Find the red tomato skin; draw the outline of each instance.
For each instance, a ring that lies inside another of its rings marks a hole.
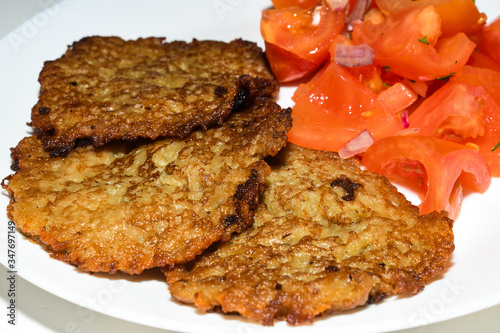
[[[494,60],[495,60],[497,64],[500,64],[500,17],[483,28],[480,34],[480,39],[478,47],[480,51],[484,52],[486,54]]]
[[[430,35],[423,36],[421,32],[422,28],[418,22],[425,26],[426,21],[420,17],[431,15],[435,18],[440,16],[430,7],[410,7],[391,13],[381,24],[373,24],[369,19],[355,25],[353,33],[353,41],[357,44],[368,44],[375,49],[375,63],[382,67],[390,68],[392,72],[407,79],[425,81],[446,76],[461,69],[466,63],[476,45],[464,34],[460,33],[448,38],[439,38],[440,32],[437,27],[429,28]]]
[[[420,185],[422,202],[419,206],[421,215],[436,211],[447,211],[451,219],[456,219],[459,213],[461,201],[457,199],[457,186],[462,186],[476,192],[485,193],[491,182],[491,176],[487,163],[479,153],[462,145],[433,137],[416,135],[389,137],[376,142],[366,150],[363,156],[363,163],[368,170],[387,176],[390,180],[397,180],[399,176],[407,179],[411,176],[421,181]],[[404,175],[395,173],[406,169],[397,167],[399,163],[405,163],[416,168]]]
[[[265,51],[271,70],[278,81],[282,83],[294,81],[314,73],[318,68],[318,63],[302,59],[295,54],[271,43],[265,42],[266,51]]]
[[[468,66],[476,67],[481,68],[492,69],[490,70],[500,71],[500,62],[498,63],[492,58],[485,53],[481,52],[477,48],[471,55],[467,63]]]
[[[442,20],[442,36],[452,36],[460,32],[467,34],[471,34],[480,30],[486,24],[486,14],[480,13],[473,0],[452,0],[435,7]]]
[[[325,63],[329,56],[329,48],[335,37],[343,30],[344,19],[343,12],[337,12],[329,9],[323,0],[320,12],[321,18],[318,25],[312,25],[313,9],[303,9],[299,7],[289,7],[262,11],[261,28],[261,33],[266,45],[265,52],[272,70],[279,82],[289,82],[310,75]]]

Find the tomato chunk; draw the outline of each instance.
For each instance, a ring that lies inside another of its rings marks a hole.
[[[403,110],[407,108],[415,102],[418,98],[417,94],[407,87],[405,84],[399,82],[385,90],[381,92],[378,96],[378,100],[385,106],[387,110],[394,112],[398,112]]]
[[[414,128],[418,128],[420,134],[439,137],[453,141],[462,142],[467,139],[482,136],[485,134],[486,119],[485,114],[491,110],[486,110],[487,93],[484,88],[467,84],[447,83],[421,104],[410,117],[410,126]]]
[[[424,214],[436,211],[447,211],[451,219],[456,219],[459,215],[462,199],[462,187],[473,191],[482,193],[486,191],[491,182],[491,177],[487,163],[478,152],[463,145],[433,137],[416,135],[390,137],[377,141],[366,150],[363,156],[363,162],[368,170],[387,176],[391,180],[397,182],[413,180],[420,191],[421,204],[419,205],[420,213]]]
[[[459,32],[470,34],[479,31],[484,25],[486,21],[486,14],[480,13],[473,0],[421,0],[417,1],[413,0],[376,0],[378,7],[385,12],[393,12],[403,8],[412,7],[434,6],[441,19],[442,33],[443,36],[452,36]]]
[[[467,63],[467,65],[474,67],[491,69],[496,71],[500,71],[500,62],[497,63],[495,60],[485,53],[481,52],[480,50],[476,49],[471,55]]]
[[[299,7],[287,7],[279,9],[271,9],[262,11],[261,26],[261,34],[265,42],[267,56],[272,70],[278,81],[287,82],[299,79],[312,73],[325,63],[329,56],[329,48],[336,36],[342,31],[344,22],[342,11],[332,11],[323,0],[321,6],[310,9],[303,9]]]
[[[441,18],[432,5],[427,7],[409,7],[390,13],[385,20],[377,24],[369,20],[354,25],[353,40],[356,44],[369,44],[375,51],[375,58],[374,62],[382,67],[388,68],[396,74],[411,80],[432,80],[446,76],[461,69],[466,63],[476,45],[463,33],[458,33],[451,37],[441,39]]]
[[[480,52],[485,54],[493,59],[496,63],[500,65],[500,18],[497,19],[485,26],[479,34],[478,43],[478,48]]]
[[[500,176],[500,149],[494,149],[500,140],[500,72],[466,66],[451,77],[449,82],[442,87],[420,105],[409,118],[410,127],[419,128],[422,135],[430,135],[465,144],[474,144],[487,161],[493,176]]]
[[[377,94],[361,82],[343,67],[331,62],[308,83],[299,85],[293,97],[295,104],[292,110],[293,126],[288,135],[288,139],[293,143],[315,149],[337,151],[352,139],[365,130],[368,129],[375,140],[394,134],[403,128],[401,121],[397,114],[386,109],[377,98]]]

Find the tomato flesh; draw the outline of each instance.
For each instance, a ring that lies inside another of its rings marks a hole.
[[[482,68],[491,69],[495,71],[500,71],[500,62],[496,62],[493,58],[477,49],[471,55],[467,63],[467,65],[474,67]]]
[[[421,135],[430,135],[464,144],[472,144],[478,147],[479,151],[487,161],[493,176],[500,176],[500,150],[491,151],[500,140],[500,73],[492,70],[467,67],[453,75],[447,83],[421,104],[409,118],[410,127],[419,129]]]
[[[406,85],[398,82],[387,89],[383,91],[378,95],[378,99],[385,107],[388,111],[397,112],[402,111],[406,109],[416,101],[418,97],[416,93],[409,89]]]
[[[271,9],[262,11],[261,26],[261,34],[265,42],[266,48],[265,52],[270,64],[271,69],[279,82],[289,82],[311,74],[321,66],[329,58],[329,48],[336,36],[343,30],[343,12],[330,10],[323,0],[322,6],[311,9],[303,9],[299,7],[288,7],[280,9]],[[314,21],[319,17],[319,22]]]
[[[432,80],[446,76],[461,69],[466,63],[476,45],[462,32],[448,38],[439,38],[441,34],[439,13],[431,6],[429,7],[407,7],[389,14],[385,20],[378,24],[366,20],[354,26],[353,37],[354,44],[367,44],[373,47],[375,51],[375,63],[382,67],[388,68],[397,75],[413,80]]]
[[[331,62],[308,83],[299,85],[293,97],[295,104],[292,110],[293,125],[288,134],[289,141],[296,144],[314,149],[337,151],[349,141],[366,129],[368,129],[375,140],[391,135],[402,129],[402,123],[396,114],[387,110],[377,98],[377,94],[361,82],[343,67]]]
[[[383,139],[376,142],[366,150],[363,156],[363,163],[368,170],[384,175],[393,181],[414,179],[420,189],[421,204],[419,205],[420,213],[425,214],[435,211],[447,211],[451,219],[457,219],[460,210],[462,187],[473,191],[482,193],[486,191],[491,182],[491,176],[487,163],[479,153],[463,145],[433,137],[417,135],[409,135],[405,136],[394,136]]]
[[[470,34],[479,31],[486,21],[486,14],[480,13],[473,0],[421,0],[417,1],[413,0],[376,0],[378,7],[385,12],[392,12],[409,7],[414,7],[433,6],[441,19],[442,36],[452,36],[459,32]]]
[[[411,127],[418,128],[421,135],[428,135],[459,142],[469,138],[474,138],[484,135],[485,131],[485,107],[486,91],[481,87],[465,84],[460,84],[448,83],[437,91],[420,105],[410,117],[410,121]]]
[[[492,58],[496,63],[500,65],[500,18],[498,18],[483,28],[479,35],[478,48],[480,52],[484,53],[488,56]]]

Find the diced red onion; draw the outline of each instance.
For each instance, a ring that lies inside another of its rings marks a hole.
[[[374,50],[369,45],[365,44],[357,45],[353,45],[337,44],[334,57],[335,63],[345,67],[353,67],[360,66],[369,65],[373,63],[374,55]]]
[[[359,134],[359,135],[352,139],[343,146],[338,152],[340,157],[344,159],[354,156],[363,152],[375,142],[375,141],[368,129],[366,129]]]
[[[349,0],[326,0],[327,3],[329,8],[335,11],[341,11],[345,9],[349,4],[350,3]]]
[[[352,31],[355,22],[362,20],[365,14],[369,9],[371,7],[372,1],[373,0],[358,0],[355,5],[352,11],[350,16],[347,18],[346,23],[347,29],[348,31]]]
[[[403,109],[401,117],[402,116],[403,129],[404,127],[405,129],[409,127],[410,126],[408,112],[407,110],[404,110]]]

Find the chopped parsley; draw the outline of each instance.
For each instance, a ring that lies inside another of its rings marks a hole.
[[[391,70],[390,66],[383,66],[382,69],[383,69],[387,72],[389,72]]]
[[[422,37],[424,38],[418,39],[417,39],[418,41],[423,43],[427,45],[428,45],[430,44],[428,40],[427,41],[427,36]]]
[[[451,73],[446,76],[436,78],[435,80],[442,80],[446,82],[448,82],[451,77],[456,73],[454,72]]]
[[[500,147],[500,142],[496,144],[491,150],[491,152],[493,152],[498,148]]]

